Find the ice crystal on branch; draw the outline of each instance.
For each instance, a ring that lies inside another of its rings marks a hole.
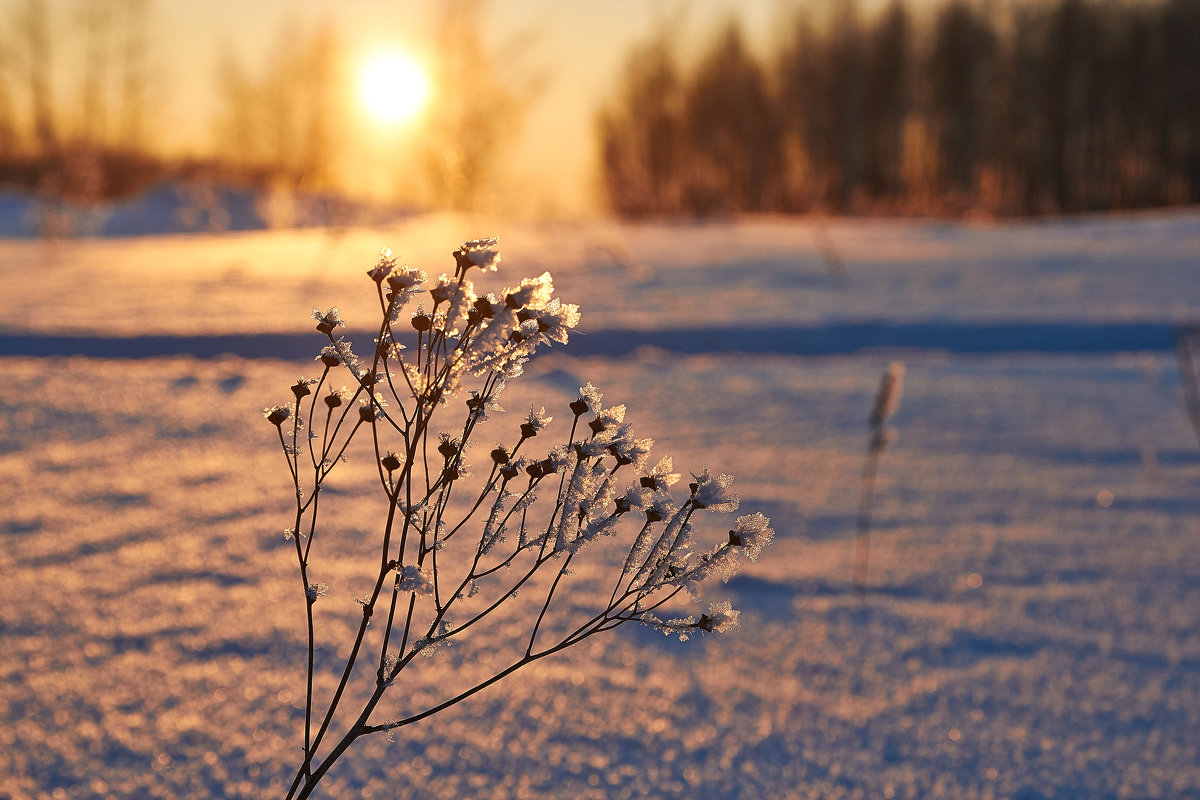
[[[346,323],[340,316],[339,310],[336,306],[331,308],[326,312],[322,313],[317,307],[314,307],[311,316],[317,323],[317,330],[322,333],[328,334],[338,327],[345,327]]]
[[[454,253],[458,267],[464,271],[471,267],[477,267],[482,271],[496,271],[500,262],[497,237],[478,239],[466,242]]]
[[[745,560],[754,561],[775,534],[763,514],[740,516],[725,536],[699,530],[697,511],[730,512],[739,507],[730,476],[705,470],[694,476],[683,498],[671,493],[680,476],[669,457],[652,462],[653,439],[639,434],[622,404],[604,406],[601,391],[587,382],[571,403],[535,403],[519,421],[502,417],[498,397],[542,346],[566,344],[580,320],[579,307],[556,298],[550,273],[524,278],[502,290],[479,294],[467,274],[495,272],[501,262],[496,239],[466,241],[453,254],[456,269],[430,284],[426,272],[398,264],[387,249],[367,271],[382,311],[372,343],[356,351],[334,332],[346,325],[336,307],[311,314],[324,340],[316,357],[324,369],[318,379],[301,379],[290,387],[292,402],[266,408],[263,415],[277,430],[297,499],[288,544],[297,554],[311,653],[317,651],[315,615],[338,613],[336,601],[313,608],[328,589],[309,578],[312,561],[344,545],[320,523],[343,502],[355,502],[362,492],[321,490],[354,446],[370,448],[372,471],[385,513],[377,528],[377,571],[356,581],[358,629],[348,647],[334,648],[346,658],[333,697],[314,697],[316,661],[308,659],[304,751],[287,797],[308,797],[330,767],[359,737],[395,731],[465,699],[516,669],[628,622],[644,623],[681,638],[734,630],[739,616],[728,602],[710,604],[705,614],[659,618],[689,598],[698,600],[707,581],[730,578]],[[442,698],[404,718],[375,721],[383,696],[418,653],[428,656],[488,626],[513,638],[507,662],[491,677],[462,693]],[[344,714],[339,705],[349,696],[370,696],[360,714]],[[346,690],[360,676],[371,682],[358,693]],[[334,389],[334,374],[344,368],[348,385]],[[333,720],[357,719],[338,732]],[[587,580],[578,580],[576,570],[587,563]]]
[[[733,476],[725,474],[713,476],[707,465],[701,475],[693,475],[695,482],[689,486],[692,488],[692,503],[696,508],[707,509],[714,511],[733,511],[737,509],[739,504],[739,498],[726,490],[733,481]]]

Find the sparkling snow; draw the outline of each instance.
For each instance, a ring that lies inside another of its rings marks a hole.
[[[503,255],[496,285],[550,270],[561,298],[582,305],[581,335],[542,353],[507,391],[490,430],[515,427],[533,402],[562,422],[579,386],[591,380],[655,446],[651,462],[671,454],[677,471],[734,473],[742,514],[767,513],[778,536],[756,564],[708,595],[742,610],[739,632],[683,643],[628,626],[533,667],[398,736],[361,742],[330,774],[324,798],[1037,798],[1200,797],[1200,447],[1185,415],[1169,326],[1200,317],[1200,214],[1185,212],[1008,225],[763,219],[703,224],[537,226],[418,217],[389,230],[306,231],[51,242],[0,241],[0,503],[0,796],[15,798],[280,797],[300,754],[304,629],[287,527],[290,480],[261,408],[283,402],[322,345],[308,313],[337,304],[353,333],[374,319],[369,269],[381,247],[433,274],[452,266],[449,253],[462,240],[498,234]],[[315,558],[330,593],[316,608],[325,639],[318,693],[333,690],[333,664],[364,587],[360,567],[378,514],[358,457],[336,485],[346,516],[330,523],[343,546]],[[877,477],[869,590],[862,600],[852,591],[852,546],[869,412],[881,374],[894,359],[906,362],[904,397]],[[502,627],[426,661],[394,701],[415,709],[487,669],[506,632]],[[733,518],[714,514],[696,527],[719,536]],[[284,347],[300,361],[261,357],[264,345]]]

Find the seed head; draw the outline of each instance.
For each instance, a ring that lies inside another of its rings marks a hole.
[[[290,388],[297,400],[312,393],[309,386],[314,382],[306,379],[301,378]]]
[[[336,306],[331,308],[326,312],[322,313],[318,308],[314,307],[311,316],[317,322],[316,329],[320,332],[327,335],[331,335],[333,330],[338,327],[345,327],[345,322],[340,316],[339,310]]]
[[[898,409],[903,391],[903,383],[905,372],[905,367],[903,363],[898,361],[892,361],[882,378],[869,419],[869,425],[873,428],[881,427]]]

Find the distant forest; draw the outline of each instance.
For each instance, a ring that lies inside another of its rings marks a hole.
[[[827,15],[796,11],[767,57],[756,56],[733,21],[684,69],[667,28],[629,54],[617,92],[597,118],[603,183],[611,209],[624,216],[779,212],[1032,215],[1200,203],[1200,0],[1052,0],[1048,2],[947,2],[915,11],[895,0],[874,15],[862,15],[850,1],[830,5]]]

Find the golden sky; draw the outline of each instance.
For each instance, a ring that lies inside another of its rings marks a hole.
[[[715,24],[737,14],[752,38],[763,40],[789,4],[780,0],[485,0],[482,5],[483,26],[489,50],[512,55],[499,66],[515,79],[534,78],[540,87],[523,119],[508,169],[520,185],[531,188],[522,201],[529,211],[572,214],[591,209],[594,184],[592,122],[599,103],[610,94],[628,48],[668,21],[677,22],[681,57],[702,48]],[[436,0],[158,0],[151,5],[152,59],[160,68],[159,102],[154,103],[154,128],[171,149],[200,152],[211,142],[211,115],[219,97],[216,78],[221,60],[230,54],[251,72],[266,62],[285,29],[305,31],[331,24],[352,60],[389,48],[407,52],[419,61],[426,56],[437,11]],[[364,117],[364,128],[380,127],[356,157],[382,159],[404,147],[404,131]],[[436,109],[436,92],[427,101]],[[71,0],[52,0],[68,7]]]

